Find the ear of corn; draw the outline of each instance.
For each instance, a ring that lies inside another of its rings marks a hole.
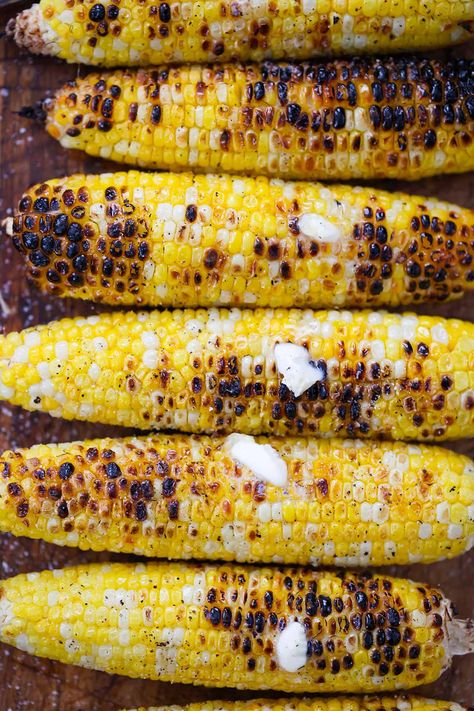
[[[427,440],[473,436],[474,432],[474,323],[408,314],[402,315],[377,312],[212,309],[138,313],[115,313],[60,321],[0,337],[0,397],[31,410],[42,410],[66,419],[75,418],[147,429],[173,429],[202,433],[293,434],[375,437]]]
[[[355,441],[258,438],[260,446],[271,446],[285,464],[288,481],[274,484],[270,464],[264,480],[262,474],[235,458],[227,439],[162,435],[141,439],[109,439],[67,444],[38,445],[29,449],[6,452],[0,458],[0,530],[65,545],[175,559],[189,558],[341,566],[425,563],[460,554],[474,543],[474,464],[468,458],[437,447]]]
[[[451,204],[408,195],[344,186],[325,187],[308,183],[283,183],[262,178],[238,178],[185,174],[153,174],[132,172],[91,176],[77,175],[34,186],[23,195],[16,214],[7,224],[15,245],[26,258],[29,276],[43,291],[115,304],[182,306],[245,305],[301,307],[397,305],[457,297],[474,288],[474,213]]]
[[[274,711],[467,711],[455,702],[430,699],[410,695],[394,696],[350,696],[343,696],[327,698],[303,698],[257,699],[249,701],[211,701],[189,704],[185,706],[173,705],[135,709],[135,711]]]
[[[466,623],[451,621],[450,603],[439,590],[402,579],[316,571],[312,569],[269,568],[257,569],[234,566],[203,566],[178,564],[123,564],[83,566],[20,576],[0,582],[0,639],[33,654],[112,673],[177,682],[255,689],[269,688],[289,692],[383,691],[411,687],[436,680],[451,661],[451,646],[458,653],[470,647]]]
[[[358,59],[320,64],[285,64],[193,66],[95,74],[68,83],[50,100],[46,100],[36,114],[45,118],[47,131],[65,147],[84,150],[89,154],[144,167],[179,170],[189,167],[200,172],[227,172],[303,179],[394,178],[415,179],[434,174],[470,171],[474,166],[474,103],[472,62],[460,59],[443,63],[435,60],[403,59]],[[21,114],[32,116],[36,110],[25,108]]]
[[[333,1],[322,4],[312,0],[301,3],[281,0],[254,3],[243,0],[207,3],[197,1],[168,3],[145,0],[138,5],[132,0],[121,0],[120,5],[100,3],[90,0],[78,2],[61,0],[42,0],[23,12],[8,25],[8,33],[14,37],[17,43],[35,53],[57,56],[74,63],[79,62],[106,66],[123,65],[148,65],[172,62],[248,61],[269,58],[284,59],[289,56],[295,59],[306,59],[316,55],[367,53],[430,49],[460,43],[473,36],[474,4],[471,0],[453,0],[436,5],[418,0],[406,0],[395,7],[383,0],[358,5]]]

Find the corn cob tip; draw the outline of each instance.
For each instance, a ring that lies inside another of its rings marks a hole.
[[[45,123],[47,116],[47,112],[51,106],[51,100],[47,99],[37,101],[34,105],[21,107],[17,113],[20,117],[36,121],[40,123]]]
[[[23,48],[35,54],[52,54],[51,48],[46,40],[46,36],[41,27],[41,14],[39,2],[21,12],[15,17],[11,18],[6,25],[5,32],[6,36],[12,38],[19,48]]]
[[[474,619],[449,619],[446,624],[450,656],[462,656],[467,654],[474,653]]]

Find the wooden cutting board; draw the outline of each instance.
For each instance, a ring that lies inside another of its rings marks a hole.
[[[0,43],[0,170],[2,186],[0,192],[0,217],[7,215],[26,186],[46,179],[74,172],[97,172],[118,167],[65,151],[38,126],[28,124],[15,114],[20,108],[41,98],[64,81],[85,73],[85,69],[48,59],[39,59],[20,53],[12,43],[3,39]],[[100,711],[140,705],[182,703],[213,698],[251,698],[251,694],[229,690],[217,690],[127,679],[41,660],[0,645],[0,711]],[[90,314],[98,310],[93,306],[72,301],[59,301],[41,296],[25,284],[20,259],[7,240],[0,245],[0,325],[8,332],[67,315]],[[38,413],[30,414],[4,404],[0,410],[0,448],[27,446],[44,441],[62,441],[112,434],[115,430],[103,426],[63,422]],[[104,554],[84,553],[0,534],[0,578],[24,572],[76,563],[112,558]],[[428,567],[414,566],[390,571],[438,584],[456,601],[462,616],[474,616],[474,551],[460,559]],[[440,681],[423,691],[439,698],[448,698],[467,704],[474,704],[474,655],[457,661]],[[447,199],[470,206],[474,205],[474,174],[435,178],[414,185],[399,183],[395,187]],[[427,312],[474,320],[474,295],[461,301],[423,309]],[[474,456],[474,440],[454,444],[455,449]],[[474,57],[474,45],[457,50],[458,54]],[[1,28],[14,11],[0,11]]]

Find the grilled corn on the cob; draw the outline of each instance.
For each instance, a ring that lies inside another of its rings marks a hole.
[[[6,452],[0,457],[0,530],[65,545],[178,559],[192,558],[299,564],[352,566],[430,562],[462,553],[474,544],[474,463],[468,458],[437,447],[341,440],[322,441],[301,439],[253,438],[234,434],[225,439],[160,435],[143,439],[109,439],[67,444],[38,445],[29,449]]]
[[[416,196],[343,186],[325,187],[308,183],[284,183],[262,179],[184,174],[153,174],[132,172],[91,176],[77,175],[36,185],[23,195],[16,215],[6,225],[16,247],[26,256],[29,276],[45,292],[111,303],[176,306],[244,305],[329,307],[337,305],[364,306],[396,305],[461,296],[465,290],[474,290],[474,212],[453,205]]]
[[[0,337],[0,397],[31,410],[42,410],[67,419],[75,418],[147,429],[171,428],[191,432],[229,432],[350,436],[383,436],[394,439],[437,440],[474,435],[474,323],[410,314],[401,315],[378,312],[210,309],[170,312],[116,313],[60,321]]]
[[[35,53],[57,56],[74,63],[79,62],[103,66],[160,64],[170,62],[197,62],[275,59],[307,59],[313,56],[431,49],[460,43],[470,38],[474,30],[474,3],[470,0],[451,0],[437,4],[419,0],[408,0],[395,4],[382,0],[370,2],[348,3],[329,0],[323,3],[312,0],[289,2],[282,0],[255,2],[236,0],[221,2],[166,2],[123,0],[119,3],[98,3],[94,0],[43,0],[22,12],[7,25],[7,32],[17,43]]]
[[[430,699],[410,695],[392,696],[349,696],[325,698],[303,698],[259,699],[248,701],[209,701],[189,704],[185,706],[178,705],[142,708],[133,711],[279,711],[468,711],[455,702]]]
[[[337,61],[333,63],[192,66],[94,74],[69,82],[51,98],[20,111],[23,116],[35,116],[45,121],[48,132],[65,147],[81,149],[89,154],[144,167],[182,170],[187,167],[200,171],[257,174],[300,179],[396,178],[415,179],[434,174],[470,171],[474,166],[474,63],[463,59],[446,62],[404,58]]]
[[[453,620],[451,604],[436,588],[401,579],[296,568],[249,568],[238,566],[167,564],[97,564],[19,576],[0,582],[0,640],[34,654],[111,673],[176,682],[255,689],[269,688],[288,692],[383,691],[413,687],[436,680],[450,663],[453,654],[464,654],[472,648],[472,635],[467,622]]]

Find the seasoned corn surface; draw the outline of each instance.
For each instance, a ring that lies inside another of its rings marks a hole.
[[[36,53],[58,56],[68,61],[107,66],[156,64],[172,62],[197,62],[294,58],[305,59],[318,55],[365,53],[429,49],[459,43],[469,38],[473,33],[474,3],[470,0],[450,0],[440,3],[430,3],[423,0],[404,0],[396,4],[383,0],[363,0],[358,3],[308,0],[251,2],[247,0],[202,3],[197,1],[168,3],[145,0],[139,4],[131,0],[122,0],[118,4],[97,3],[92,0],[43,0],[21,14],[7,28],[18,44]]]
[[[402,315],[377,312],[212,309],[166,312],[118,313],[64,320],[0,337],[0,397],[31,410],[42,410],[67,419],[76,418],[148,429],[170,428],[203,433],[230,432],[348,436],[383,436],[387,438],[427,440],[473,436],[474,432],[474,323],[408,314]],[[286,370],[276,368],[276,344],[292,344],[309,362],[295,362],[295,373],[310,371],[313,383],[297,398],[284,382]]]
[[[275,709],[277,711],[466,711],[458,704],[453,702],[430,699],[410,695],[394,696],[376,696],[352,697],[344,696],[327,698],[312,698],[259,699],[248,701],[208,701],[181,706],[177,705],[145,708],[140,708],[135,711],[267,711]]]
[[[430,562],[462,553],[474,543],[474,466],[471,459],[437,447],[354,441],[259,438],[258,443],[272,446],[286,464],[289,479],[281,485],[264,479],[233,456],[227,439],[162,435],[141,439],[109,439],[67,444],[38,445],[29,449],[6,452],[0,457],[0,530],[65,545],[178,559],[191,558],[301,564],[354,566]]]
[[[16,247],[26,258],[29,278],[44,291],[56,295],[71,296],[114,304],[185,306],[240,305],[257,306],[391,306],[457,297],[474,288],[474,212],[450,204],[415,196],[347,186],[325,187],[308,183],[282,183],[276,180],[183,174],[153,174],[132,172],[91,176],[77,175],[36,185],[24,194],[9,229]]]
[[[440,61],[402,58],[398,59],[358,59],[324,63],[196,66],[93,74],[69,83],[36,109],[26,109],[21,113],[45,118],[48,132],[65,147],[81,149],[90,154],[148,168],[255,174],[301,179],[396,178],[417,179],[427,175],[468,171],[474,167],[474,98],[473,87],[474,63],[467,60]]]
[[[0,583],[0,639],[37,655],[113,673],[178,682],[256,689],[268,688],[290,692],[383,691],[411,687],[436,680],[451,660],[448,638],[450,602],[436,589],[406,580],[349,573],[318,572],[313,569],[269,568],[257,569],[238,566],[202,566],[178,564],[122,564],[82,566],[21,576]],[[298,632],[298,647],[292,639],[292,629]],[[296,657],[301,668],[291,667]]]

